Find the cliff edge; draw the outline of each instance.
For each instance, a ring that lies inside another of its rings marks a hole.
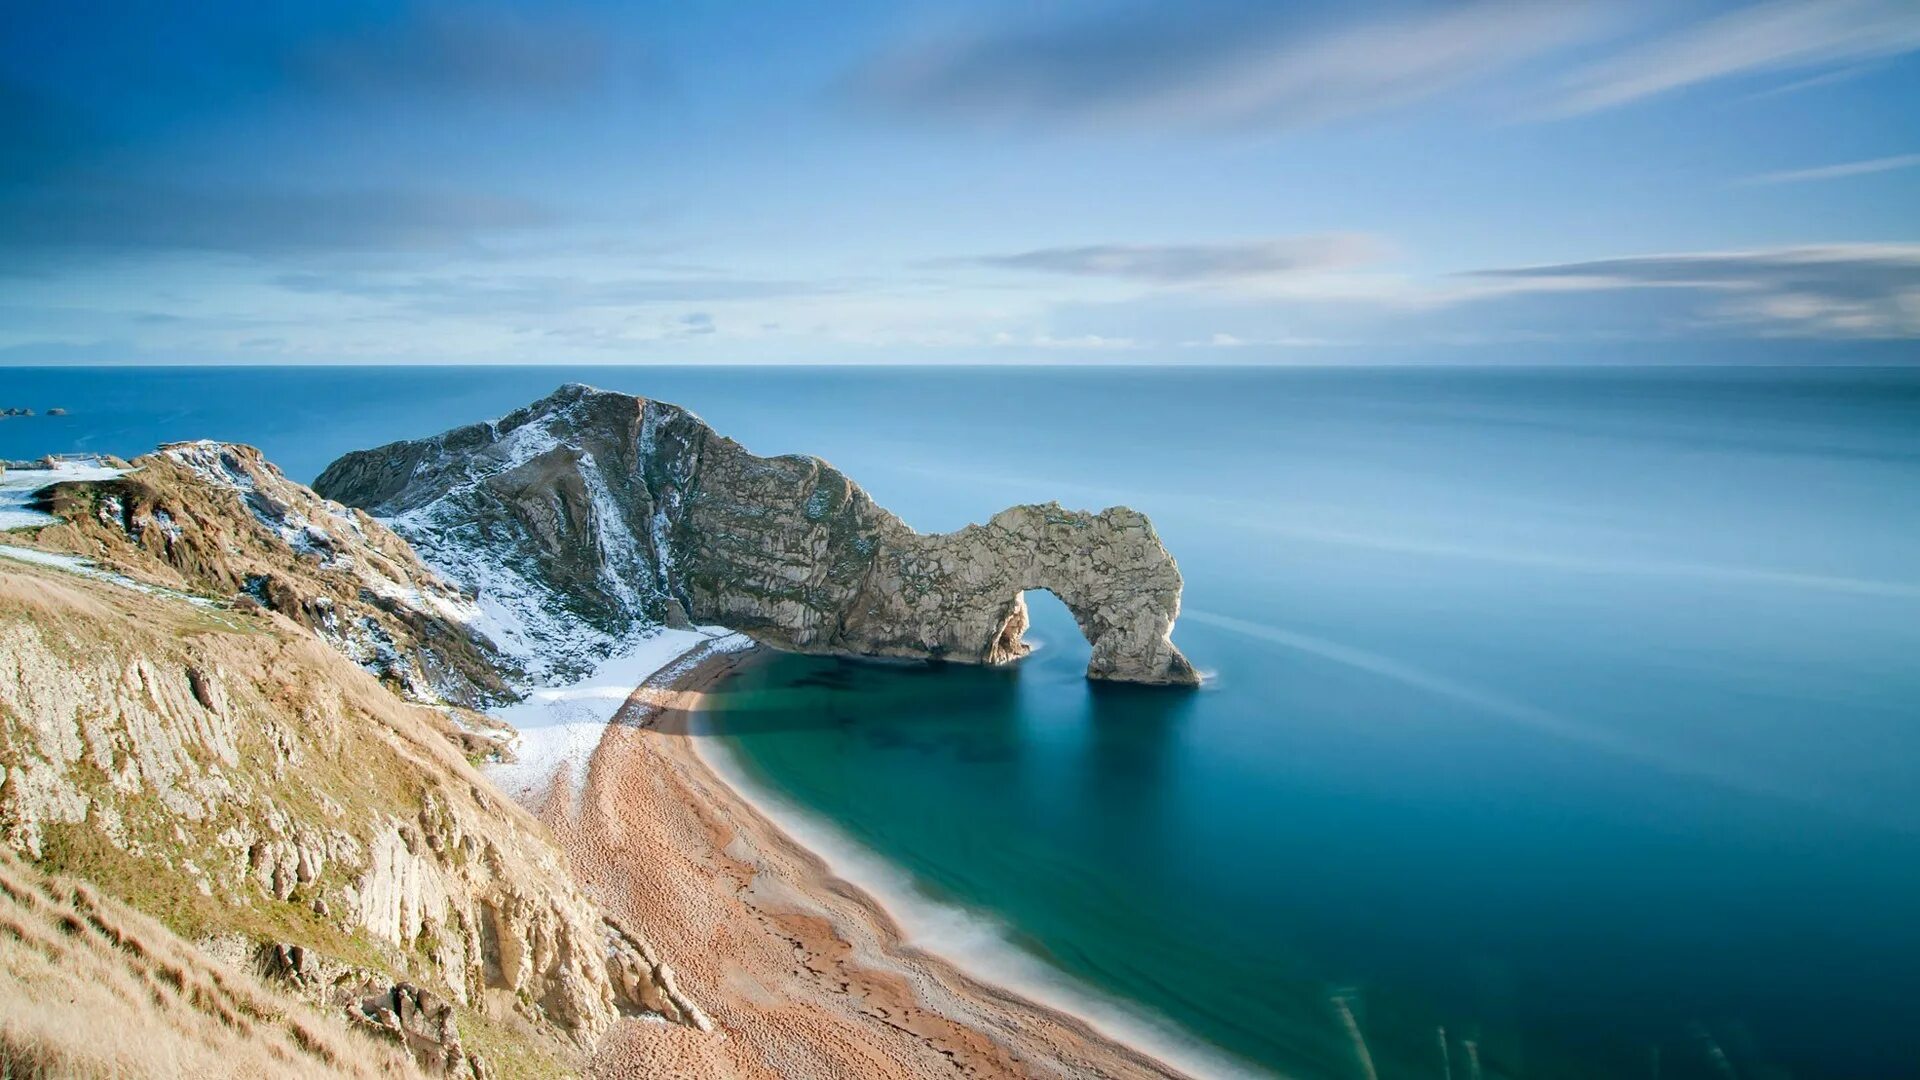
[[[381,525],[287,480],[250,447],[186,442],[35,491],[41,520],[0,539],[0,895],[20,910],[0,936],[0,1073],[150,1075],[214,1072],[180,1063],[231,1051],[279,1058],[259,1075],[415,1075],[411,1061],[429,1075],[502,1079],[569,1073],[624,1016],[705,1028],[709,1023],[641,932],[609,918],[575,882],[549,831],[485,781],[473,762],[502,753],[498,724],[461,705],[510,697],[511,664],[474,630],[485,616]],[[176,995],[148,1004],[135,992],[156,967]],[[119,1042],[62,1037],[102,1026],[144,1033]],[[159,924],[131,923],[109,903],[124,903]],[[98,931],[82,950],[69,938],[83,921]],[[310,1036],[309,1017],[333,1018],[336,1026]],[[73,974],[83,951],[99,977]],[[68,919],[61,904],[94,913]]]

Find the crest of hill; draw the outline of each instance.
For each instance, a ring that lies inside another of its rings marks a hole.
[[[474,600],[423,563],[405,541],[365,514],[321,498],[285,476],[253,447],[213,442],[172,443],[136,460],[118,477],[56,483],[40,492],[38,507],[61,520],[32,534],[34,547],[102,560],[143,581],[225,601],[267,607],[316,633],[413,700],[477,707],[513,699],[517,664],[483,632],[487,620]]]
[[[65,519],[7,541],[91,558],[109,568],[88,576],[18,558],[0,559],[0,649],[9,671],[0,684],[0,842],[36,874],[68,875],[154,919],[220,978],[263,980],[280,1016],[317,1015],[399,1045],[439,1076],[545,1076],[567,1071],[623,1015],[705,1028],[706,1020],[638,929],[610,922],[578,888],[547,831],[475,772],[468,757],[495,744],[462,727],[479,717],[442,703],[507,693],[491,643],[463,620],[473,600],[444,582],[378,523],[312,495],[241,446],[182,443],[136,461],[128,474],[53,486],[40,504]],[[16,977],[42,979],[49,954],[22,928],[0,928]],[[80,1048],[51,1043],[51,1012],[17,1044],[58,1073]],[[95,994],[99,1014],[66,1013],[68,1025],[143,1025],[153,1017]],[[251,1021],[259,1053],[273,1054],[280,1036]]]

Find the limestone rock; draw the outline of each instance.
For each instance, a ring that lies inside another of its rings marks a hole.
[[[348,1015],[354,1022],[372,1028],[402,1045],[431,1076],[485,1080],[493,1073],[477,1055],[470,1056],[462,1045],[452,1005],[413,984],[402,982],[362,998],[348,1008]]]
[[[883,509],[846,476],[816,457],[757,457],[679,406],[575,385],[499,420],[342,457],[315,482],[317,492],[383,518],[433,565],[515,609],[534,640],[523,643],[555,672],[578,671],[615,650],[633,628],[689,619],[734,627],[778,647],[809,652],[998,663],[1026,654],[1024,590],[1043,587],[1061,597],[1092,647],[1088,677],[1153,684],[1196,684],[1199,676],[1169,638],[1179,607],[1182,577],[1145,516],[1123,507],[1092,514],[1051,504],[1015,507],[952,534],[921,535]]]
[[[271,611],[302,625],[413,700],[475,707],[512,699],[513,664],[470,627],[482,617],[471,599],[424,565],[406,543],[366,515],[327,501],[288,478],[250,446],[205,441],[169,444],[129,465],[130,473],[108,480],[71,480],[39,491],[35,506],[63,520],[34,536],[34,545],[103,561],[144,582],[234,602],[251,611]]]
[[[304,987],[331,1011],[348,1006],[337,991],[377,982],[369,994],[406,982],[465,1007],[515,1010],[568,1054],[592,1044],[623,1016],[647,1014],[698,1027],[706,1023],[640,933],[612,926],[572,879],[564,856],[533,818],[491,789],[445,734],[445,711],[405,701],[311,633],[286,621],[247,623],[182,599],[6,560],[0,574],[0,847],[59,870],[71,859],[107,886],[171,903],[192,891],[196,917],[243,939],[269,925],[277,936],[324,923],[312,937],[276,936],[260,970]],[[407,1038],[436,1031],[438,1012],[416,993],[390,1008],[403,1026],[414,1007],[430,1021]],[[352,970],[314,951],[350,941],[361,966]],[[445,1038],[436,1052],[454,1062]]]

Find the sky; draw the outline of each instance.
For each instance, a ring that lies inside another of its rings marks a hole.
[[[13,4],[0,37],[0,363],[1576,363],[1920,361],[1920,0],[1607,0],[1293,3],[1199,0],[837,3],[105,3]]]

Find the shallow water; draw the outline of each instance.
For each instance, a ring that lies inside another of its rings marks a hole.
[[[1041,651],[1012,670],[900,667],[789,657],[749,668],[720,688],[717,737],[752,780],[909,872],[917,890],[1003,928],[1003,941],[1102,992],[1129,998],[1249,1062],[1299,1075],[1363,1076],[1363,1052],[1382,1076],[1468,1076],[1468,1040],[1490,1075],[1887,1077],[1920,1073],[1920,590],[1920,374],[1886,370],[879,370],[413,369],[394,371],[0,372],[0,404],[68,405],[74,417],[0,421],[0,458],[74,448],[132,454],[161,439],[210,436],[254,442],[304,480],[339,452],[503,412],[572,378],[683,402],[759,452],[820,452],[920,529],[950,529],[1021,500],[1132,505],[1151,514],[1189,582],[1176,641],[1213,679],[1197,694],[1091,687],[1078,676],[1086,650],[1058,602],[1032,596]]]

